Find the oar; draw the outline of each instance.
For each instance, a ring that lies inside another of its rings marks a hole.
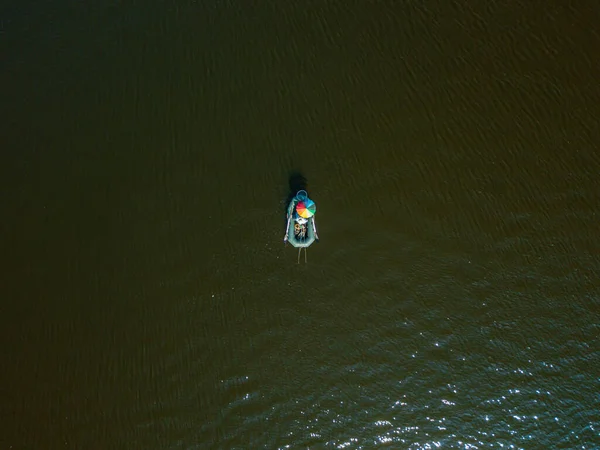
[[[300,247],[299,250],[298,254],[297,263],[299,264],[301,252],[303,248],[303,247]],[[308,248],[304,247],[305,254],[305,265],[307,262],[307,249]]]
[[[287,243],[288,237],[288,233],[291,219],[291,215],[288,215],[288,219],[285,234],[284,239],[284,243]]]

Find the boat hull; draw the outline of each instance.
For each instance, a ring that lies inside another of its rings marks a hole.
[[[288,243],[289,241],[292,246],[299,248],[305,248],[310,246],[316,239],[316,233],[313,218],[309,219],[306,224],[299,226],[297,222],[293,219],[294,211],[299,200],[296,196],[290,203],[288,207],[287,216],[288,221],[286,234]]]

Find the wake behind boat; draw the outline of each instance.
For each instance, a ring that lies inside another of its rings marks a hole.
[[[316,204],[308,196],[306,191],[300,190],[292,199],[288,205],[287,216],[287,224],[286,233],[284,237],[284,242],[290,242],[294,247],[301,248],[308,248],[313,242],[318,241],[318,235],[316,229],[314,217],[316,210]]]

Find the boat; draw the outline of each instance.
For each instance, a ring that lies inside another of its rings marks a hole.
[[[300,189],[289,203],[287,211],[287,222],[286,233],[284,237],[284,243],[288,242],[293,246],[299,248],[308,248],[313,242],[318,241],[318,237],[314,217],[316,210],[316,205],[313,201],[309,199],[306,191]]]

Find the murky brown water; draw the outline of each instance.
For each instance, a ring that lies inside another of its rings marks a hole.
[[[399,448],[599,448],[600,372],[598,258],[600,68],[598,61],[600,9],[590,0],[569,8],[564,2],[455,1],[403,2],[264,2],[260,5],[213,0],[206,2],[83,5],[18,1],[0,8],[2,187],[0,326],[2,367],[0,448],[150,449]],[[317,202],[320,242],[308,250],[308,264],[296,264],[297,251],[282,244],[289,177],[297,171],[307,178],[310,195]]]

